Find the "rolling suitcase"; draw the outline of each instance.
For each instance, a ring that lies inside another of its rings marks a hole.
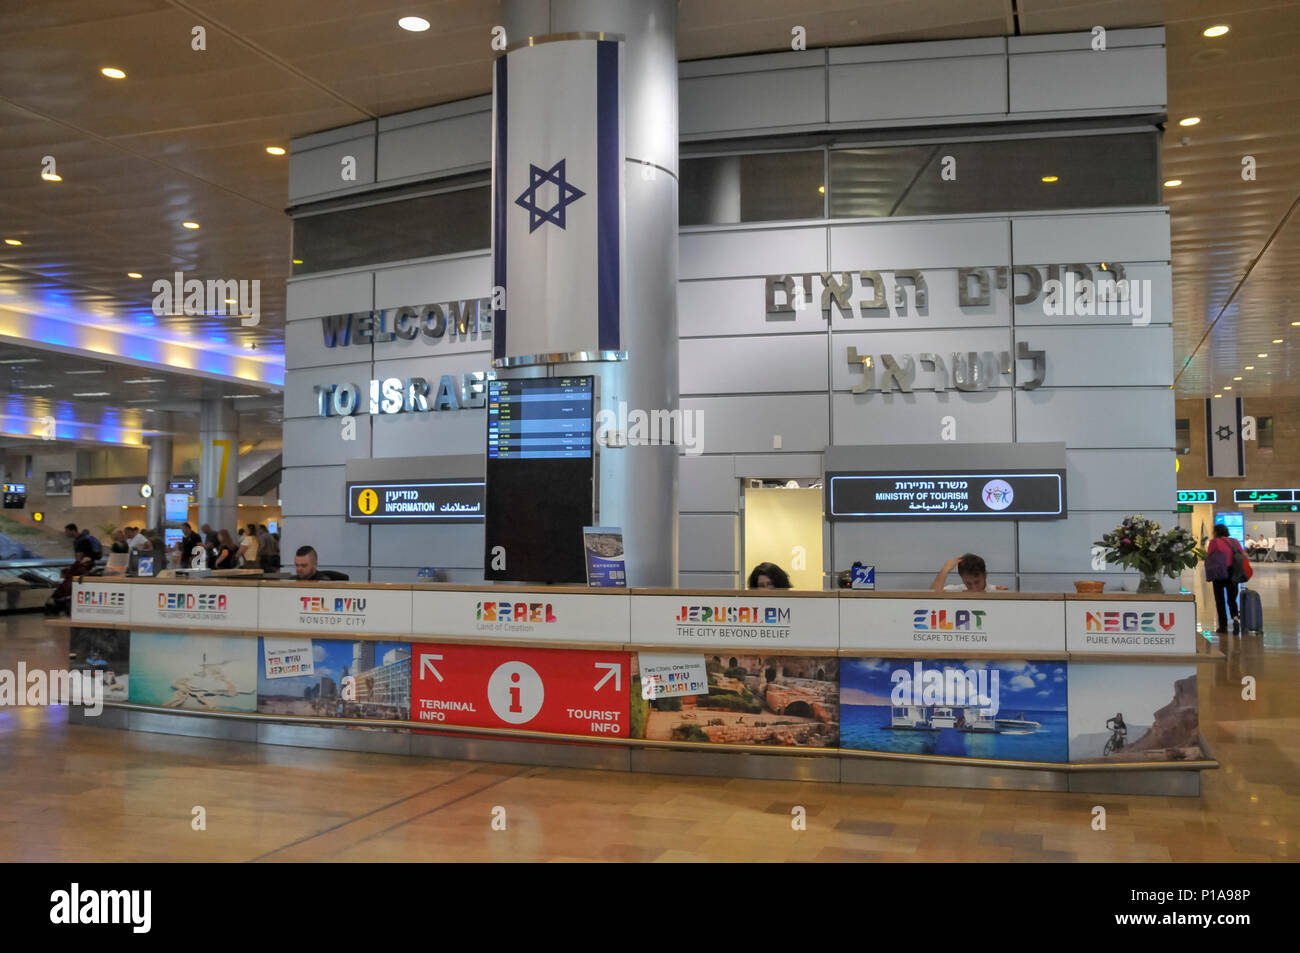
[[[1259,593],[1243,586],[1239,591],[1239,612],[1242,629],[1244,633],[1258,635],[1262,634],[1262,607]]]

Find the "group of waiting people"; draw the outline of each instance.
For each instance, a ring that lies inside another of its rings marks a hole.
[[[185,568],[191,565],[197,549],[206,550],[206,569],[223,569],[250,568],[271,572],[277,571],[280,567],[279,534],[270,532],[265,524],[248,524],[247,529],[239,529],[237,539],[227,529],[215,530],[208,524],[204,523],[196,533],[190,523],[184,523],[182,540],[173,547],[174,568]]]

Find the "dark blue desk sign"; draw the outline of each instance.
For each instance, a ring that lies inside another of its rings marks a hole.
[[[1065,470],[993,470],[961,471],[953,470],[906,472],[828,472],[826,482],[826,511],[831,521],[887,519],[1063,519],[1067,517]]]
[[[621,527],[583,527],[583,535],[588,587],[610,587],[623,588],[627,586],[625,556]]]

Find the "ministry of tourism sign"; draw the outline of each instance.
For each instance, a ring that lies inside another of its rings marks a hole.
[[[1062,519],[1067,517],[1065,470],[1026,471],[1005,470],[972,472],[948,471],[928,473],[874,473],[870,472],[826,473],[826,510],[830,521],[915,518]]]

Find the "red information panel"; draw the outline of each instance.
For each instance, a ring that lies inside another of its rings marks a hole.
[[[515,728],[559,733],[627,737],[629,733],[629,653],[423,643],[412,643],[411,719],[435,726],[440,724],[476,727]]]

